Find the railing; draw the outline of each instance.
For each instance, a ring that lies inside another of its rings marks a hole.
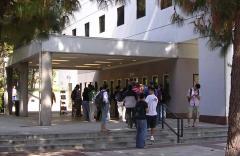
[[[174,113],[172,113],[166,105],[162,104],[160,105],[161,107],[161,121],[162,129],[164,129],[164,125],[166,125],[177,137],[177,143],[180,143],[180,137],[183,137],[183,118],[179,117]],[[166,118],[164,110],[165,112],[166,110],[166,115],[167,113],[172,115],[174,119],[177,119],[177,131],[166,122],[165,118]]]

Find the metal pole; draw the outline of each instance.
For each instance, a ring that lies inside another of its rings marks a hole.
[[[181,137],[183,137],[183,119],[181,119]]]
[[[164,113],[163,108],[164,110],[163,104],[160,105],[161,111],[161,119],[162,129],[164,129],[164,122],[165,122],[164,118],[164,114],[162,113]]]
[[[180,128],[180,122],[178,117],[177,122],[177,143],[180,143],[180,136],[179,132]]]

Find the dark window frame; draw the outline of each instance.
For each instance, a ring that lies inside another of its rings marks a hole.
[[[164,9],[165,9],[172,6],[173,4],[172,0],[161,0],[160,6],[162,11]]]
[[[117,26],[120,26],[124,24],[125,17],[124,19],[125,13],[125,9],[124,5],[118,8],[117,9]]]
[[[137,3],[136,8],[136,18],[138,19],[143,17],[146,16],[146,0],[137,0],[136,3]]]
[[[76,36],[76,32],[77,32],[76,28],[74,29],[72,29],[72,36]]]
[[[86,23],[85,24],[85,37],[89,37],[90,35],[90,23],[88,22]]]
[[[105,32],[105,15],[103,15],[99,17],[99,32],[101,33]]]

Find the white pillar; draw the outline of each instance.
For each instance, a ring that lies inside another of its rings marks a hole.
[[[226,94],[226,84],[225,63],[226,61],[224,56],[221,56],[220,48],[211,51],[207,42],[208,38],[206,39],[200,39],[198,40],[199,48],[199,76],[201,87],[200,116],[200,121],[208,122],[212,123],[225,124],[227,123],[227,118],[226,113],[227,115]]]
[[[40,87],[40,115],[39,124],[42,126],[50,126],[51,124],[51,115],[52,117],[51,110],[51,98],[52,86],[51,82],[52,78],[52,72],[51,53],[47,52],[44,52],[40,53],[39,65],[40,70],[40,80],[41,78]]]
[[[28,116],[28,64],[27,62],[25,63],[21,63],[19,67],[20,75],[20,97],[19,95],[20,99],[20,116],[24,116],[24,117]]]

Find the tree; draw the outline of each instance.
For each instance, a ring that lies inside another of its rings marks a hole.
[[[65,23],[68,22],[68,16],[72,15],[73,11],[77,10],[80,6],[78,0],[1,0],[0,3],[0,44],[5,43],[14,45],[15,47],[26,43],[39,36],[44,35],[44,36],[50,33],[60,32],[64,27]]]
[[[228,47],[233,44],[232,74],[231,72],[231,89],[230,98],[228,124],[229,122],[227,145],[226,152],[226,156],[236,156],[240,155],[240,91],[240,81],[239,83],[240,75],[240,12],[240,1],[238,0],[180,0],[174,0],[175,4],[174,9],[175,12],[172,16],[172,22],[182,26],[184,19],[178,12],[179,7],[185,14],[196,17],[194,22],[195,27],[194,31],[198,32],[202,37],[208,37],[210,47],[215,48],[220,47],[222,50],[222,52],[227,52]],[[107,0],[96,0],[101,4],[105,4]],[[158,0],[158,4],[162,5],[161,4],[162,0]],[[118,0],[111,0],[116,2]]]
[[[69,21],[69,16],[73,15],[73,12],[79,9],[80,5],[79,0],[0,0],[0,65],[4,65],[4,57],[8,56],[9,50],[6,51],[6,47],[10,47],[15,48],[19,46],[23,45],[38,37],[46,37],[50,33],[54,33],[59,32],[63,29],[65,24]],[[4,66],[0,71],[4,71]],[[0,90],[2,89],[0,85]],[[1,86],[1,79],[0,84]]]

